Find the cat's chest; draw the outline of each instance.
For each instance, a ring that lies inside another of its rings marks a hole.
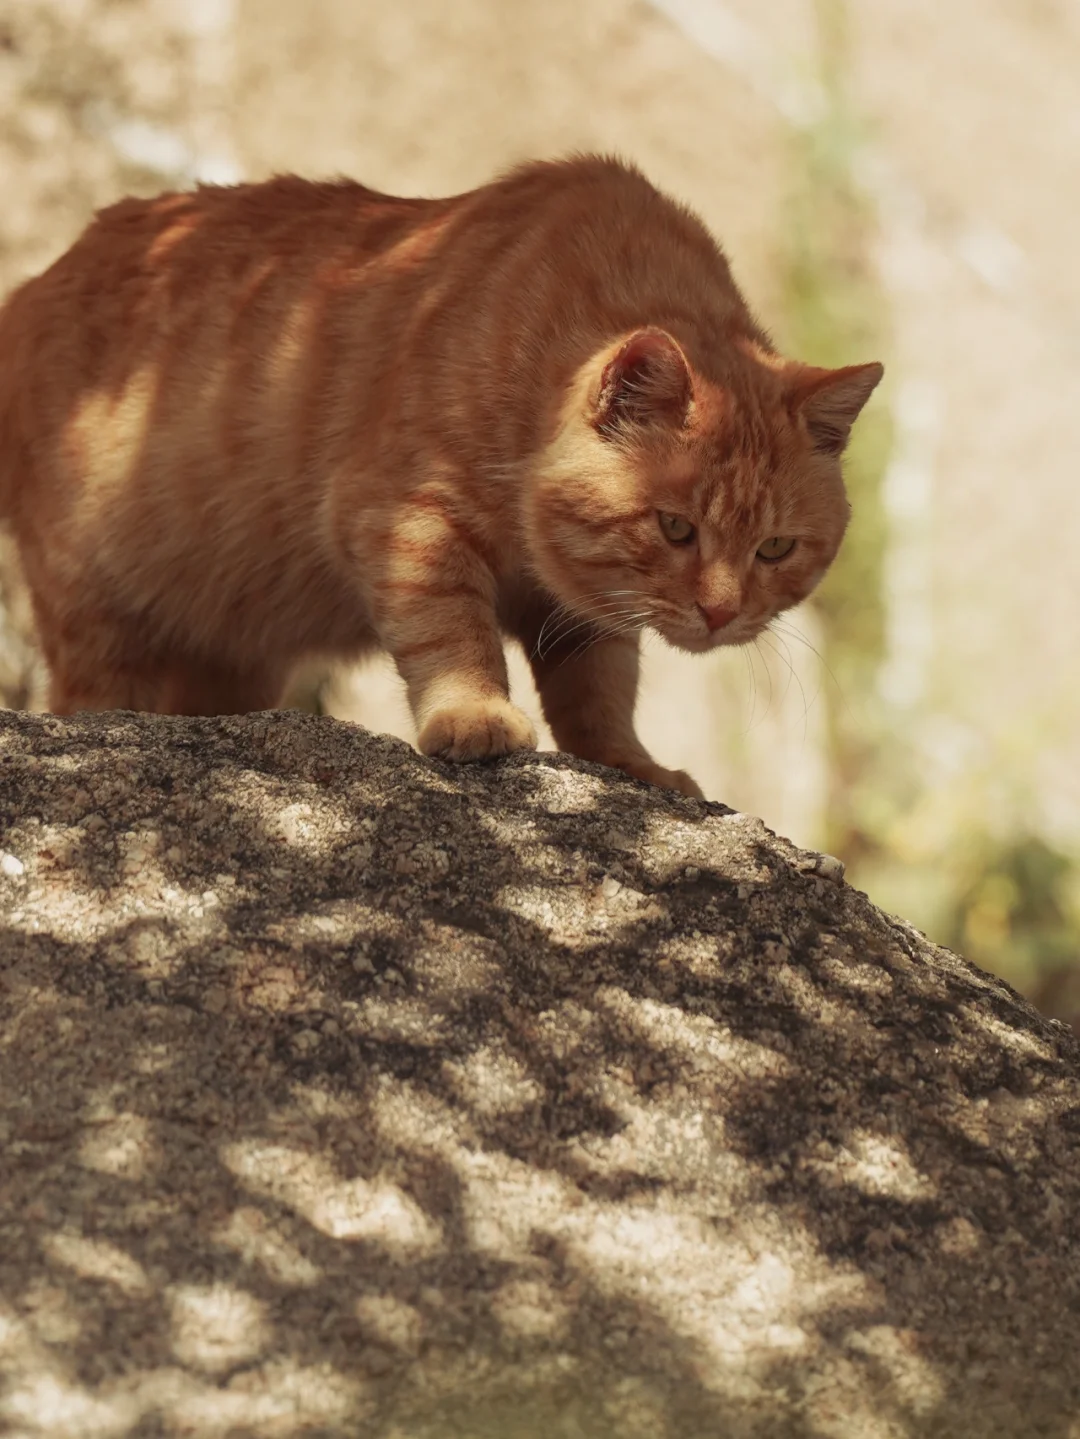
[[[528,647],[532,645],[541,631],[560,611],[561,607],[555,597],[527,576],[515,575],[502,579],[498,592],[497,611],[499,624],[502,630]]]

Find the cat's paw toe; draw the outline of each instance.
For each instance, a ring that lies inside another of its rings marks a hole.
[[[518,751],[535,749],[537,741],[533,726],[526,715],[506,700],[488,700],[459,705],[436,713],[424,725],[418,740],[420,751],[427,755],[460,762],[465,762],[497,757]]]
[[[704,799],[703,792],[690,775],[681,770],[671,770],[646,759],[628,761],[617,765],[625,772],[636,778],[659,787],[671,789],[693,798]]]

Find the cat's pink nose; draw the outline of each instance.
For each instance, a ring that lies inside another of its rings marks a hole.
[[[710,631],[721,629],[737,617],[739,611],[738,607],[727,605],[714,605],[710,606],[699,604],[698,608],[702,614]]]

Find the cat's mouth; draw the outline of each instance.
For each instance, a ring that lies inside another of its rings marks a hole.
[[[742,646],[750,643],[761,630],[762,626],[740,617],[720,629],[710,630],[680,623],[654,622],[654,627],[666,641],[674,647],[689,653],[707,653],[720,648]]]

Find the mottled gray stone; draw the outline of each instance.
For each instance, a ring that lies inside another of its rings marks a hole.
[[[0,1433],[22,1436],[383,1436],[395,1439],[771,1439],[1080,1436],[1080,1057],[1076,1040],[994,979],[884,914],[845,883],[836,861],[802,853],[752,819],[556,755],[455,770],[345,724],[290,713],[208,720],[0,715],[0,880]]]

